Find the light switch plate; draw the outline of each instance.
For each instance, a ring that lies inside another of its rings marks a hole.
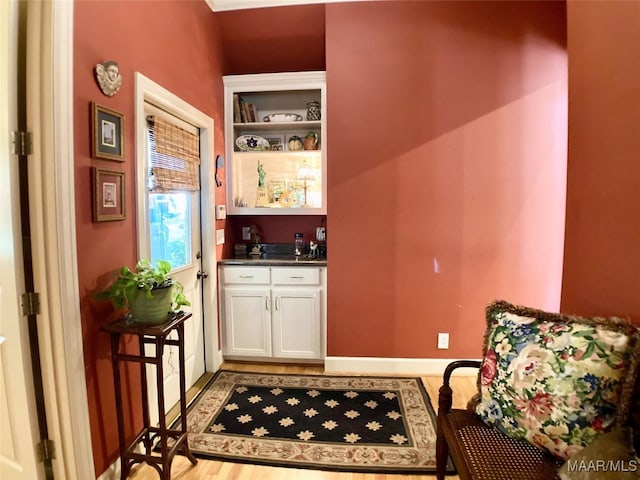
[[[226,218],[226,206],[224,205],[216,205],[215,209],[216,215],[216,219],[220,220]]]
[[[217,229],[216,232],[216,243],[217,245],[221,245],[225,243],[225,233],[224,229]]]

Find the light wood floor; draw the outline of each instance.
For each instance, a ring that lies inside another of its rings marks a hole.
[[[185,457],[178,455],[173,459],[171,480],[400,480],[435,480],[435,475],[414,475],[350,473],[263,466],[199,459],[197,465],[193,466]],[[322,367],[310,365],[283,365],[225,362],[222,367],[233,370],[272,373],[286,373],[319,374],[323,373]],[[455,376],[451,383],[454,393],[454,408],[463,408],[476,390],[475,376]],[[442,376],[423,376],[422,379],[434,407],[437,411],[438,390],[442,381]],[[128,480],[158,480],[158,473],[151,467],[144,464],[134,466]],[[457,480],[458,476],[449,476],[448,480]]]

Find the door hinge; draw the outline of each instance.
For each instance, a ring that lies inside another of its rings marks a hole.
[[[11,144],[12,154],[24,156],[32,154],[32,136],[31,132],[25,131],[11,131]]]
[[[23,316],[36,315],[40,314],[40,309],[39,294],[36,292],[26,292],[21,295],[21,307]]]
[[[55,459],[55,445],[53,441],[48,439],[43,439],[37,446],[37,452],[40,463],[49,460]]]

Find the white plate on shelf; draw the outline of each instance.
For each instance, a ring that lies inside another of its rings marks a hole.
[[[270,150],[270,145],[268,141],[264,138],[260,136],[254,135],[243,135],[236,138],[235,143],[238,148],[243,151],[266,151]]]
[[[297,114],[287,113],[277,113],[268,115],[263,118],[264,122],[291,122],[302,121],[302,116]]]

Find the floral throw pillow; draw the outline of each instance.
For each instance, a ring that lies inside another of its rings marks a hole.
[[[521,439],[548,451],[558,458],[566,460],[604,433],[624,423],[627,418],[640,352],[640,330],[627,321],[615,318],[585,318],[553,313],[512,305],[504,301],[496,301],[487,307],[487,326],[483,364],[479,376],[480,400],[475,409],[483,421],[511,437]]]

